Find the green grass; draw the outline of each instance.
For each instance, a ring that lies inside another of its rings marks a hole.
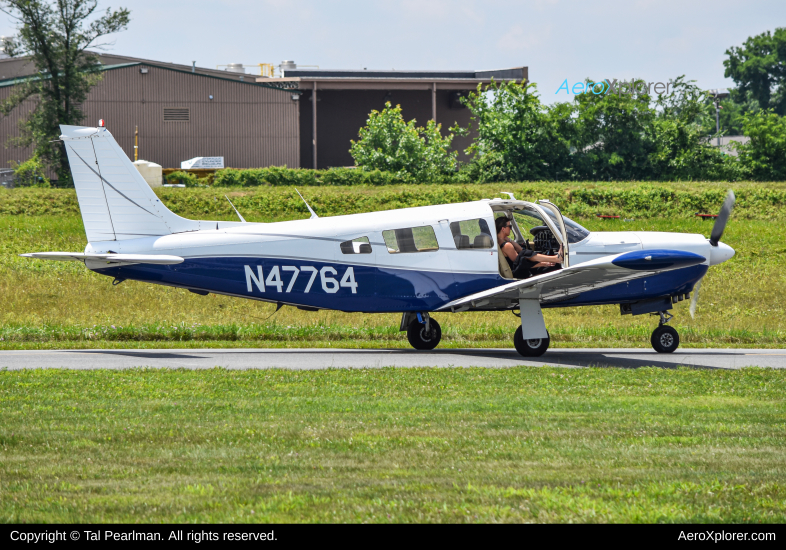
[[[786,519],[786,441],[784,437],[786,372],[774,370],[602,369],[515,368],[511,369],[396,369],[304,371],[178,371],[156,370],[94,371],[0,371],[0,522],[782,522]]]
[[[0,216],[0,349],[117,347],[409,347],[404,335],[398,331],[399,314],[348,314],[337,312],[305,312],[287,306],[273,316],[274,305],[213,295],[203,297],[181,290],[130,281],[113,287],[110,279],[90,272],[80,263],[36,261],[18,257],[18,253],[53,250],[82,251],[86,243],[81,219],[76,215]],[[704,281],[696,320],[689,318],[687,301],[676,305],[674,325],[679,329],[683,347],[783,347],[786,343],[786,251],[783,235],[783,224],[765,219],[732,218],[723,239],[738,251],[733,259],[710,270]],[[617,306],[547,309],[545,315],[554,347],[649,347],[649,335],[657,323],[651,316],[620,316]],[[443,329],[442,347],[510,347],[518,319],[508,313],[435,314]],[[676,231],[709,234],[711,223],[692,218],[625,220],[580,219],[590,230],[637,230]]]

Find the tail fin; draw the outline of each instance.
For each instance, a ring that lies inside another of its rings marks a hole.
[[[62,139],[66,148],[88,242],[124,240],[198,230],[206,222],[188,220],[173,213],[161,202],[125,154],[107,129],[61,125]]]

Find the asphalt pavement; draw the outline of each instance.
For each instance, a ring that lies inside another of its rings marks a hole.
[[[501,368],[526,365],[531,366],[583,367],[594,366],[624,368],[652,366],[666,368],[681,366],[716,369],[736,369],[748,366],[786,368],[786,349],[681,349],[672,354],[659,354],[650,349],[552,349],[539,358],[526,359],[520,356],[512,349],[438,349],[426,352],[407,349],[319,349],[116,349],[0,351],[0,369],[49,368],[80,369],[119,369],[141,367],[201,369],[219,367],[230,369],[253,369],[276,368],[299,370],[335,368],[430,367],[472,367]]]

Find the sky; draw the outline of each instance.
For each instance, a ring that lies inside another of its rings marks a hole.
[[[661,83],[682,75],[704,89],[734,86],[724,75],[725,50],[742,44],[746,38],[786,24],[786,1],[718,0],[593,0],[578,1],[556,0],[227,0],[127,0],[119,3],[100,0],[100,10],[122,6],[131,10],[131,22],[127,30],[109,37],[111,53],[141,58],[213,68],[230,63],[279,63],[285,59],[326,69],[410,69],[417,70],[490,69],[526,66],[545,103],[571,98],[563,91],[555,93],[567,78],[569,85],[587,78],[628,80],[634,77]],[[14,35],[15,24],[9,16],[0,13],[0,35]]]

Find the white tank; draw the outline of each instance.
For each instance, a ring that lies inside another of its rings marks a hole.
[[[134,161],[133,164],[151,188],[161,187],[163,183],[162,166],[155,163],[143,160]]]
[[[280,71],[283,76],[285,76],[285,75],[284,71],[289,70],[293,70],[297,68],[297,66],[295,62],[291,60],[283,60],[279,66]]]
[[[230,72],[239,73],[245,73],[245,69],[242,63],[231,63],[227,65],[226,71]]]

